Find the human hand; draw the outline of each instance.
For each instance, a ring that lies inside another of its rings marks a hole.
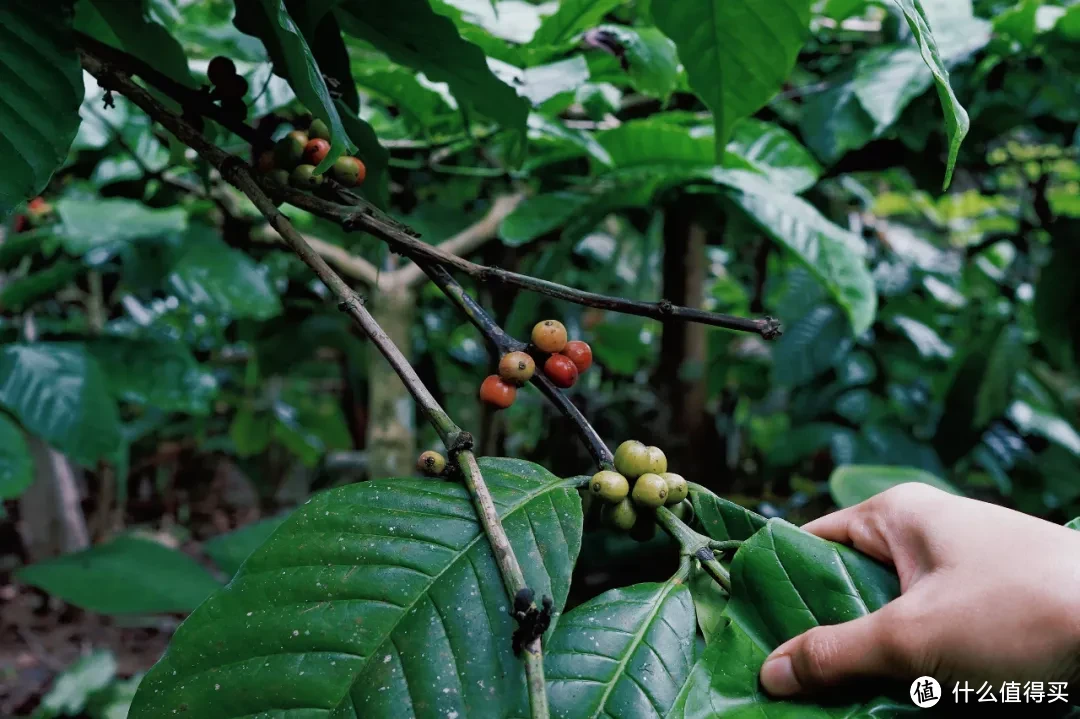
[[[844,509],[806,524],[803,529],[823,538],[853,546],[858,550],[895,567],[900,579],[901,596],[872,614],[841,624],[814,628],[774,649],[759,672],[763,688],[774,697],[806,693],[859,678],[886,677],[909,680],[929,674],[945,685],[958,681],[1080,681],[1080,533],[1003,507],[955,496],[923,484],[903,484],[850,508]]]

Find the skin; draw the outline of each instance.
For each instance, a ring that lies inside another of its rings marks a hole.
[[[872,614],[847,623],[813,629],[784,643],[769,655],[759,674],[764,689],[774,697],[804,694],[874,676],[910,681],[929,674],[948,687],[956,682],[1051,681],[1080,682],[1080,533],[1006,508],[953,495],[918,483],[897,486],[860,504],[825,516],[804,526],[807,531],[826,539],[846,544],[895,567],[901,581],[901,596]]]

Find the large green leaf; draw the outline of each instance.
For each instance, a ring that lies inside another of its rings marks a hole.
[[[623,0],[563,0],[555,13],[545,18],[531,40],[532,46],[556,46],[568,44],[575,35],[599,24],[606,14],[622,4]]]
[[[111,456],[121,445],[120,425],[117,407],[107,390],[105,377],[94,359],[81,345],[56,343],[14,343],[0,348],[0,404],[18,419],[25,428],[81,464],[92,465],[100,458]]]
[[[57,233],[65,250],[72,255],[83,255],[100,247],[110,251],[119,245],[133,240],[184,231],[187,227],[187,213],[180,207],[154,209],[138,201],[116,198],[108,199],[96,198],[89,199],[64,198],[54,203],[60,223]]]
[[[936,42],[920,0],[893,0],[901,9],[918,44],[921,56],[933,75],[944,113],[947,132],[949,139],[949,153],[943,187],[947,189],[950,183],[961,144],[968,132],[970,125],[969,117],[957,98],[950,84],[949,73],[939,53]]]
[[[795,194],[810,188],[818,179],[822,170],[811,154],[786,130],[777,125],[752,118],[747,118],[735,124],[730,142],[726,148],[728,152],[739,156],[782,189]]]
[[[696,521],[700,523],[705,534],[718,541],[739,540],[746,540],[766,524],[766,519],[756,513],[728,500],[721,498],[698,484],[690,483],[690,498],[695,511]]]
[[[184,343],[164,340],[138,340],[122,338],[110,338],[93,341],[88,346],[105,373],[110,391],[119,399],[163,410],[203,415],[209,414],[209,403],[216,394],[217,384],[212,374],[201,367]]]
[[[691,87],[699,94],[714,116],[719,150],[725,147],[735,122],[754,113],[767,103],[780,88],[793,68],[800,49],[809,33],[811,0],[669,0],[652,3],[651,9],[656,25],[676,43],[680,59],[686,69]]]
[[[599,29],[615,37],[623,53],[622,58],[623,65],[632,84],[639,92],[665,100],[677,89],[679,64],[677,52],[673,42],[656,28],[648,27],[633,28],[621,25],[603,25]]]
[[[24,567],[15,573],[19,579],[81,608],[105,614],[135,614],[169,612],[189,612],[221,586],[200,564],[186,554],[153,541],[133,536],[122,536],[106,544],[99,545],[80,552],[61,556]]]
[[[802,316],[789,322],[785,317],[784,333],[773,345],[772,380],[779,386],[794,387],[805,385],[837,365],[851,350],[855,341],[848,316],[831,302],[813,306]]]
[[[21,277],[7,281],[0,290],[0,310],[11,312],[21,311],[37,300],[53,296],[57,291],[66,286],[87,269],[77,260],[60,257],[48,265]]]
[[[499,227],[499,236],[503,243],[512,246],[520,246],[546,233],[561,227],[595,199],[583,193],[556,192],[536,196],[526,199],[505,218]]]
[[[519,717],[528,713],[522,662],[512,653],[510,605],[488,542],[465,490],[455,483],[413,479],[387,479],[346,486],[317,495],[297,510],[246,563],[230,584],[203,604],[177,631],[166,654],[143,681],[132,707],[131,719],[155,719],[185,708],[190,715],[208,719],[272,716],[400,717],[404,716]],[[556,609],[562,608],[581,541],[582,515],[574,480],[561,480],[538,466],[516,460],[484,458],[479,463],[529,586],[539,595],[553,596]]]
[[[221,313],[235,318],[248,317],[256,319],[266,319],[278,315],[282,309],[280,300],[265,271],[248,256],[226,245],[214,231],[197,225],[189,231],[185,240],[183,253],[172,267],[167,279],[168,288],[180,298],[205,311]]]
[[[375,3],[347,0],[334,10],[344,30],[354,36],[369,42],[396,62],[422,72],[432,81],[446,82],[457,99],[512,130],[523,133],[529,106],[512,88],[499,80],[489,68],[484,53],[476,46],[462,39],[451,20],[435,12],[426,0],[406,0],[396,3]]]
[[[875,611],[899,594],[899,580],[890,570],[852,549],[817,538],[784,521],[775,518],[739,548],[731,565],[732,594],[725,613],[731,623],[716,635],[695,667],[672,716],[688,719],[741,719],[745,717],[776,719],[890,716],[885,713],[913,706],[880,697],[864,704],[838,706],[771,700],[761,691],[757,676],[764,659],[773,648],[812,627],[849,621]]]
[[[1032,310],[1040,341],[1059,369],[1071,370],[1075,367],[1080,351],[1080,314],[1072,310],[1080,301],[1080,283],[1076,283],[1070,269],[1080,263],[1080,245],[1074,241],[1074,232],[1080,228],[1072,220],[1063,222],[1062,232],[1055,232],[1049,262],[1040,269]]]
[[[225,534],[216,536],[204,543],[204,549],[216,565],[231,576],[237,572],[245,560],[264,543],[283,522],[283,518],[273,517],[252,523]]]
[[[866,331],[873,323],[877,307],[877,292],[866,261],[867,247],[862,239],[826,219],[812,205],[798,197],[780,191],[766,178],[746,171],[726,170],[713,172],[716,181],[733,189],[732,197],[736,205],[775,240],[786,248],[807,267],[846,312],[856,335]]]
[[[835,503],[840,507],[852,506],[895,486],[912,482],[926,484],[958,496],[963,494],[950,483],[926,471],[912,467],[857,465],[838,466],[831,474],[829,480],[829,489]]]
[[[182,47],[166,28],[151,17],[148,11],[148,0],[129,0],[123,3],[112,0],[82,0],[77,3],[74,24],[76,29],[110,45],[137,57],[190,89],[198,86],[189,69],[186,55]]]
[[[832,163],[838,161],[846,152],[862,148],[874,138],[875,123],[858,100],[853,82],[846,82],[832,87],[807,99],[799,124],[803,140],[823,162]]]
[[[13,422],[5,415],[0,412],[0,500],[18,498],[33,480],[33,459],[28,445],[19,426]]]
[[[683,578],[677,575],[665,583],[647,583],[605,592],[563,616],[545,648],[545,669],[552,715],[564,719],[595,719],[610,717],[650,719],[667,714],[693,666],[695,620],[693,600]]]
[[[319,173],[328,169],[338,157],[356,149],[344,127],[336,105],[324,77],[304,35],[289,13],[284,0],[237,0],[235,22],[237,28],[262,40],[275,66],[275,72],[288,80],[297,97],[313,115],[326,123],[331,133],[331,150],[316,168]]]
[[[17,205],[39,193],[66,157],[79,125],[78,111],[83,98],[83,77],[75,47],[70,14],[59,2],[42,3],[32,0],[13,0],[0,6],[0,67],[5,68],[0,78],[0,92],[5,100],[0,105],[0,200],[0,220],[6,217]]]

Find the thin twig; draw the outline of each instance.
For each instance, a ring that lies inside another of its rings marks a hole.
[[[656,521],[662,528],[680,544],[681,555],[694,557],[711,576],[724,591],[730,594],[731,588],[730,573],[716,558],[711,547],[715,541],[692,530],[666,507],[660,507],[656,512]]]
[[[108,87],[122,93],[132,102],[178,137],[218,170],[224,179],[237,187],[247,196],[299,257],[305,262],[336,297],[339,309],[349,314],[387,359],[437,431],[461,470],[497,563],[511,601],[525,585],[523,574],[500,520],[492,498],[471,450],[473,438],[455,424],[427,389],[409,363],[367,310],[362,300],[303,238],[260,187],[249,165],[207,141],[188,123],[171,112],[155,98],[132,81],[126,72],[110,67],[89,51],[80,49],[83,67]],[[533,719],[546,719],[548,715],[540,640],[536,639],[528,646],[525,656],[527,682]]]

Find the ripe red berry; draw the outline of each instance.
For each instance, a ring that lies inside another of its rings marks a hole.
[[[557,387],[565,389],[573,386],[578,378],[578,369],[572,360],[564,355],[560,354],[553,354],[547,360],[544,365],[544,373]]]
[[[584,341],[573,340],[568,342],[560,353],[571,359],[577,368],[579,374],[585,371],[592,365],[593,357],[591,347]]]
[[[560,352],[567,344],[567,332],[565,326],[557,320],[545,320],[534,325],[531,336],[532,343],[543,352],[552,353]]]
[[[511,406],[516,398],[517,390],[515,386],[503,380],[497,375],[491,375],[486,378],[480,387],[480,400],[499,409],[505,409]]]
[[[303,158],[304,163],[318,166],[330,151],[330,142],[317,138],[310,140],[305,144]]]

